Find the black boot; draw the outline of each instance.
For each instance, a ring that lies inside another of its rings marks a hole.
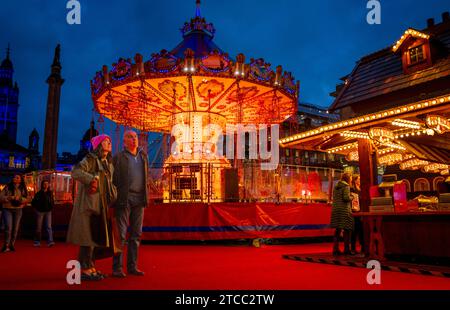
[[[350,246],[351,252],[355,252],[356,254],[356,237],[357,239],[356,232],[354,231],[350,231],[351,236],[350,238],[351,242],[350,240]]]
[[[340,230],[338,229],[336,229],[335,234],[333,240],[333,256],[337,256],[342,254],[339,249],[339,240]]]
[[[351,251],[350,250],[350,231],[348,230],[344,230],[344,255],[355,255],[355,252]]]
[[[10,251],[9,246],[6,244],[4,244],[1,251],[2,253],[6,253],[6,252]]]
[[[9,248],[11,252],[15,252],[15,249],[14,244],[16,243],[12,242],[11,242],[9,246]]]

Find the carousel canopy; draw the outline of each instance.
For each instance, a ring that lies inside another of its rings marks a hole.
[[[245,56],[239,53],[234,60],[221,50],[213,41],[215,30],[212,24],[206,22],[200,13],[199,1],[197,1],[196,16],[182,26],[183,41],[171,51],[164,50],[154,54],[146,61],[141,54],[136,54],[134,60],[121,58],[109,68],[104,65],[91,82],[92,96],[96,111],[120,125],[130,126],[145,131],[170,132],[174,124],[191,120],[190,113],[198,113],[206,115],[209,122],[220,124],[274,124],[282,122],[296,112],[299,90],[299,84],[289,72],[283,72],[281,66],[274,68],[262,58],[255,59],[251,58],[249,63],[245,63]]]

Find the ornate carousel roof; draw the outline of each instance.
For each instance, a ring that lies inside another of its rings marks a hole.
[[[244,54],[238,54],[234,61],[213,42],[215,31],[214,26],[206,21],[200,14],[200,1],[197,1],[196,16],[182,26],[183,41],[171,51],[163,50],[154,54],[147,60],[140,54],[135,55],[134,60],[121,58],[109,68],[104,65],[91,82],[91,91],[96,111],[120,125],[130,126],[145,131],[170,132],[173,125],[186,117],[186,113],[203,113],[208,115],[210,121],[229,124],[275,124],[283,121],[296,112],[299,89],[299,85],[290,72],[283,72],[281,65],[274,68],[262,58],[252,59],[246,64]]]

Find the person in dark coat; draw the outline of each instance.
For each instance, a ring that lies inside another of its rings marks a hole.
[[[357,254],[356,243],[358,239],[362,254],[364,251],[363,222],[360,216],[356,216],[354,219],[354,230],[351,234],[351,252]],[[357,203],[354,199],[352,202],[352,213],[354,214],[360,212],[361,190],[360,185],[360,175],[354,175],[352,179],[352,183],[351,192],[354,195],[358,196]]]
[[[104,278],[103,274],[95,268],[95,259],[105,258],[113,256],[116,252],[121,251],[120,244],[116,243],[116,238],[113,230],[112,217],[109,211],[109,206],[114,200],[116,191],[112,181],[112,177],[114,170],[112,163],[111,148],[111,140],[109,136],[105,135],[99,135],[91,139],[91,141],[94,151],[87,154],[81,162],[74,166],[72,172],[72,176],[77,182],[78,188],[70,221],[68,230],[67,241],[80,246],[78,259],[82,268],[82,272],[81,276],[82,280],[100,280]]]
[[[333,200],[330,227],[336,229],[335,231],[333,249],[333,255],[340,255],[342,254],[339,249],[339,240],[342,230],[344,237],[344,254],[347,255],[351,254],[350,249],[350,234],[354,227],[354,221],[351,209],[351,202],[350,187],[352,176],[348,173],[344,173],[341,178],[341,179],[336,185],[333,191]]]
[[[138,138],[136,132],[128,130],[123,134],[124,150],[116,154],[113,159],[115,173],[113,180],[118,192],[117,202],[113,205],[115,221],[120,235],[121,244],[125,246],[127,230],[129,225],[129,232],[127,258],[127,270],[128,274],[136,276],[143,276],[144,272],[138,269],[138,252],[142,230],[144,214],[144,210],[148,203],[148,161],[147,154],[138,145]],[[113,257],[113,277],[123,278],[127,276],[123,271],[123,256],[121,252]]]
[[[36,212],[36,229],[34,241],[34,246],[39,248],[41,241],[41,233],[43,221],[45,224],[45,229],[47,233],[48,239],[48,246],[51,247],[55,245],[53,238],[52,225],[52,212],[54,205],[54,201],[53,194],[49,187],[49,180],[43,180],[41,184],[41,188],[39,192],[37,192],[32,201],[32,205]]]

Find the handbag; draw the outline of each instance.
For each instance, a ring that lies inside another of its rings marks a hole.
[[[116,202],[118,194],[117,191],[117,187],[110,181],[106,181],[106,202],[109,207],[111,206]]]
[[[359,196],[357,193],[352,193],[353,198],[351,202],[352,213],[353,212],[358,212],[360,211]]]
[[[99,199],[99,192],[98,192],[91,194],[87,193],[86,199],[87,199],[85,206],[86,211],[87,211],[93,215],[99,215],[101,212],[101,207]]]
[[[105,166],[100,162],[98,163],[99,167],[100,173],[102,179],[105,183],[104,190],[105,188],[105,201],[107,206],[109,207],[113,205],[116,202],[118,194],[117,192],[117,188],[113,183],[110,176],[111,174],[108,168]]]

